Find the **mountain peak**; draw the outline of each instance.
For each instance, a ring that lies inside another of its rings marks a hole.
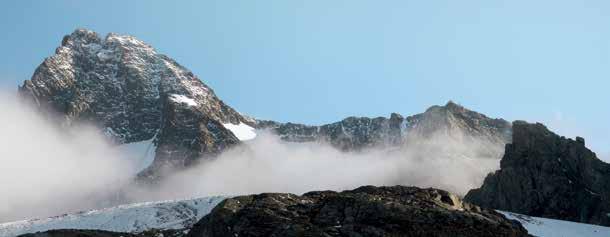
[[[116,143],[129,143],[147,140],[155,137],[173,150],[191,150],[194,157],[216,151],[216,147],[175,144],[183,140],[196,141],[209,145],[226,143],[218,140],[213,142],[206,140],[211,137],[230,140],[233,145],[235,138],[222,124],[254,124],[251,119],[240,114],[217,97],[214,92],[189,70],[167,56],[160,54],[151,46],[132,36],[110,33],[103,40],[96,32],[85,29],[78,29],[63,38],[61,46],[57,48],[55,55],[48,58],[38,67],[30,80],[26,80],[19,90],[22,95],[32,101],[40,108],[60,115],[58,121],[65,126],[81,122],[92,122]],[[168,128],[189,131],[177,135],[170,131],[166,131],[164,125],[170,119],[177,127]],[[177,99],[188,102],[186,108],[167,106]],[[202,129],[208,126],[220,128]],[[182,117],[187,113],[192,117]]]

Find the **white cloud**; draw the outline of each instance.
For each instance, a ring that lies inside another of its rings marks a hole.
[[[0,151],[0,186],[2,190],[0,197],[0,221],[34,217],[42,217],[102,205],[102,196],[106,202],[106,196],[115,191],[117,186],[129,178],[130,165],[121,158],[119,154],[113,152],[105,141],[92,129],[84,126],[69,132],[61,131],[28,107],[17,101],[15,94],[0,94],[2,116],[0,116],[0,143],[2,147]]]
[[[233,195],[266,192],[281,192],[302,193],[314,190],[340,190],[349,189],[364,185],[406,185],[442,188],[464,195],[469,189],[480,186],[486,174],[498,168],[500,159],[479,156],[481,149],[489,149],[473,142],[462,142],[437,136],[400,149],[388,150],[374,150],[358,153],[344,153],[328,145],[316,143],[305,143],[299,144],[282,142],[274,135],[262,134],[244,146],[226,152],[216,159],[204,162],[195,167],[171,176],[158,187],[153,190],[142,190],[135,196],[159,199],[184,198],[212,195]]]

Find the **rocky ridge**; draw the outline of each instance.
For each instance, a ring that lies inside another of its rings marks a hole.
[[[467,109],[449,100],[445,106],[432,106],[423,113],[405,117],[397,113],[392,113],[389,118],[385,117],[370,118],[366,117],[349,117],[338,122],[317,126],[313,126],[291,123],[281,123],[265,120],[257,120],[257,129],[268,129],[279,135],[283,140],[293,142],[325,142],[345,151],[360,150],[373,147],[388,146],[398,146],[439,136],[462,141],[482,141],[488,144],[494,150],[489,153],[495,153],[511,140],[511,124],[503,119],[494,119]],[[501,154],[496,157],[501,158]]]
[[[341,192],[325,191],[307,193],[301,196],[292,194],[272,193],[244,196],[227,199],[214,208],[211,213],[194,225],[187,236],[194,237],[239,236],[529,236],[524,228],[517,222],[511,221],[493,210],[483,209],[462,201],[456,196],[442,190],[400,186],[386,187],[365,186],[354,190]]]
[[[585,139],[578,137],[574,140],[559,136],[549,130],[542,124],[531,124],[521,121],[515,121],[513,125],[513,138],[511,144],[506,145],[506,150],[501,162],[500,170],[487,176],[481,188],[472,190],[466,195],[465,200],[484,207],[514,212],[534,216],[587,223],[599,225],[610,226],[610,165],[598,159],[594,153],[585,147]]]

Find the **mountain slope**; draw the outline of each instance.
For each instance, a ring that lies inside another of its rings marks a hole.
[[[472,190],[466,195],[465,199],[480,206],[543,217],[610,226],[610,165],[598,159],[594,153],[585,147],[585,142],[583,138],[578,137],[574,140],[559,136],[551,132],[543,124],[530,124],[517,120],[513,125],[513,142],[506,146],[506,151],[501,161],[501,169],[487,176],[481,188]]]
[[[53,56],[48,58],[38,67],[30,80],[26,80],[19,90],[21,94],[64,126],[85,122],[95,124],[110,138],[119,144],[145,141],[157,137],[154,142],[157,148],[154,164],[156,168],[169,164],[182,166],[192,162],[195,158],[216,154],[225,147],[240,142],[224,125],[245,126],[254,124],[253,120],[237,112],[217,97],[213,91],[187,69],[183,67],[167,56],[160,54],[152,47],[133,37],[111,33],[102,39],[94,32],[80,28],[64,38]],[[181,135],[177,130],[185,131]],[[214,137],[214,142],[208,139]]]

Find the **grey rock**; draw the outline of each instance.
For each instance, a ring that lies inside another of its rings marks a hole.
[[[187,235],[191,237],[258,236],[455,236],[528,236],[527,231],[517,222],[510,221],[495,211],[478,207],[462,201],[456,196],[445,191],[436,189],[424,189],[403,186],[385,187],[364,186],[354,190],[341,192],[324,191],[307,193],[301,196],[292,194],[272,193],[236,197],[224,200],[193,227]]]
[[[610,165],[598,159],[595,154],[584,146],[584,139],[579,137],[574,140],[559,136],[550,131],[542,124],[531,124],[521,121],[515,121],[513,125],[513,135],[512,144],[506,145],[506,150],[501,162],[500,170],[487,176],[481,188],[472,190],[466,195],[465,199],[480,206],[519,213],[534,216],[610,226]]]
[[[82,28],[65,37],[53,56],[48,58],[38,67],[30,80],[26,80],[19,90],[21,95],[32,102],[41,110],[55,118],[58,124],[66,126],[84,122],[93,124],[103,130],[107,136],[119,144],[149,140],[157,135],[158,155],[156,163],[188,164],[198,157],[193,154],[213,154],[230,144],[235,143],[235,137],[227,130],[218,125],[224,123],[244,123],[254,125],[254,120],[240,114],[217,97],[214,92],[190,71],[145,43],[133,37],[110,33],[103,39],[94,32]],[[191,108],[183,108],[166,102],[172,98],[186,107]],[[177,149],[181,149],[180,154],[166,155]],[[185,137],[176,131],[169,131],[166,129],[181,129]],[[179,124],[168,126],[168,123],[178,120]],[[184,145],[187,140],[198,144]],[[213,136],[215,141],[204,140]],[[188,151],[189,146],[195,150]],[[200,125],[207,129],[199,129]],[[162,150],[166,148],[175,150]]]
[[[489,152],[499,159],[502,153],[497,154],[511,138],[511,124],[503,119],[493,119],[481,114],[467,109],[451,101],[444,106],[432,106],[423,113],[405,118],[397,113],[392,113],[389,118],[383,117],[370,118],[366,117],[349,117],[339,122],[318,126],[313,126],[291,123],[281,123],[273,121],[263,120],[257,121],[257,129],[268,129],[277,134],[285,141],[298,142],[325,142],[345,151],[360,150],[373,147],[388,146],[400,146],[410,142],[437,136],[441,136],[459,140],[482,141],[489,145]]]

